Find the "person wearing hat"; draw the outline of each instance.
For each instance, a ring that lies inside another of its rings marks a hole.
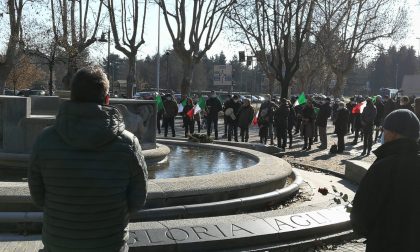
[[[420,251],[420,246],[418,229],[420,225],[420,202],[417,198],[420,193],[420,184],[418,180],[420,176],[420,158],[418,141],[419,137],[420,123],[415,114],[409,110],[399,109],[389,114],[384,121],[383,144],[373,152],[378,157],[367,172],[360,184],[354,199],[350,217],[353,229],[357,233],[367,238],[367,246],[366,251]]]

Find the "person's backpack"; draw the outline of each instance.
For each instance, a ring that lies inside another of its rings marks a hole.
[[[334,154],[338,153],[338,146],[335,144],[333,144],[330,148],[330,154]]]

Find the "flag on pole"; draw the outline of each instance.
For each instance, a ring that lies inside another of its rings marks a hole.
[[[352,110],[352,114],[359,114],[363,112],[363,111],[366,106],[366,101],[364,101],[362,102],[357,104]]]
[[[252,125],[257,125],[258,123],[258,118],[259,112],[258,110],[254,117],[252,123],[254,124]]]
[[[205,101],[204,97],[200,97],[199,101],[197,103],[194,108],[194,115],[205,109],[206,105],[206,101]]]
[[[187,103],[187,99],[185,99],[181,101],[178,105],[178,113],[182,113],[184,108]]]
[[[194,115],[194,108],[193,108],[189,110],[186,114],[190,119],[192,119]]]
[[[161,96],[159,95],[157,95],[155,99],[157,105],[158,111],[163,110],[164,108],[163,102]]]
[[[295,101],[294,106],[295,107],[299,105],[301,105],[306,104],[307,100],[305,95],[303,91],[299,96],[297,100]]]

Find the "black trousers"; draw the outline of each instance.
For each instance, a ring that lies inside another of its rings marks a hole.
[[[176,118],[172,117],[164,117],[163,120],[164,132],[164,136],[167,137],[168,132],[168,128],[171,127],[172,132],[172,136],[175,137],[175,133],[174,120]]]
[[[211,134],[211,128],[212,124],[213,124],[215,136],[215,139],[218,139],[218,117],[207,117],[207,135],[210,136]]]
[[[249,127],[241,127],[240,130],[241,141],[244,142],[248,142],[249,138]]]
[[[185,136],[189,135],[188,134],[188,133],[193,134],[194,132],[194,128],[195,122],[194,120],[184,119],[184,122]]]
[[[293,128],[289,128],[287,132],[289,139],[289,147],[292,147],[293,137]]]
[[[363,127],[363,133],[364,137],[363,142],[363,149],[364,151],[368,150],[370,152],[372,148],[373,136],[373,127],[372,125],[368,125]]]
[[[343,152],[345,148],[344,137],[345,139],[345,134],[337,134],[338,143],[337,144],[337,148],[338,152]]]
[[[304,137],[304,148],[311,147],[313,143],[313,138],[311,137]]]
[[[237,142],[238,142],[238,129],[237,122],[235,121],[233,122],[228,122],[228,141],[230,141],[232,140],[232,136],[234,137],[234,141]]]
[[[277,140],[277,146],[283,148],[285,148],[287,143],[287,129],[285,128],[276,128]]]

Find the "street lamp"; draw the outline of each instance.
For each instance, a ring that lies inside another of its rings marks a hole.
[[[110,31],[109,28],[107,32],[102,32],[100,39],[97,40],[100,42],[106,42],[108,43],[108,47],[107,64],[107,76],[109,81],[110,79],[110,40]],[[113,96],[114,94],[114,80],[112,80],[111,85],[111,90]],[[107,34],[107,39],[106,37]]]

